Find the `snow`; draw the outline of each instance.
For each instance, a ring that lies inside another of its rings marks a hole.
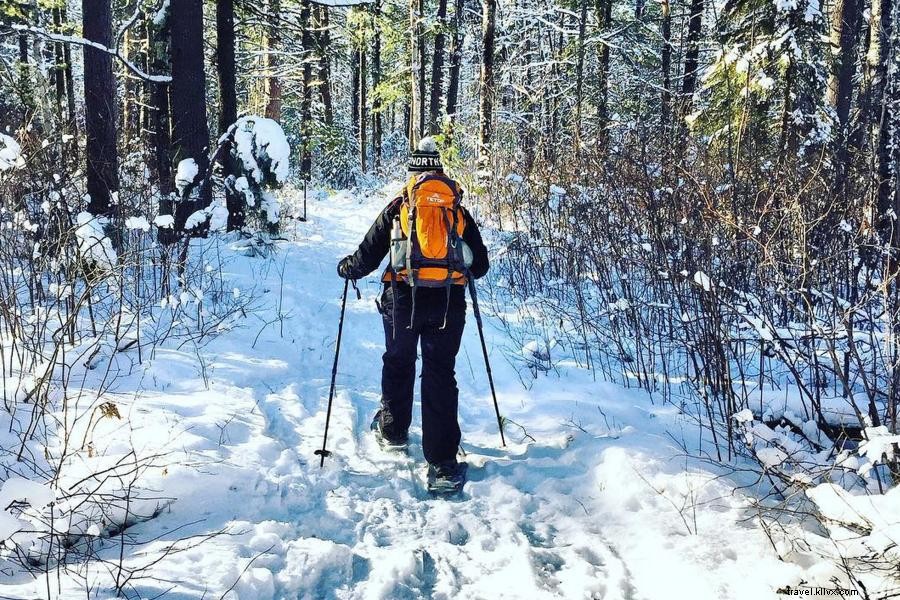
[[[105,218],[97,217],[85,211],[78,214],[76,218],[77,227],[75,233],[79,250],[82,257],[95,262],[99,265],[110,268],[116,264],[117,258],[110,239],[104,234]]]
[[[168,229],[174,227],[174,216],[170,215],[159,215],[153,219],[153,224],[162,229]]]
[[[269,599],[282,598],[635,598],[776,600],[778,588],[804,581],[828,586],[833,572],[820,569],[815,560],[783,561],[756,520],[752,500],[733,488],[752,489],[754,476],[737,471],[725,475],[702,460],[685,459],[685,449],[697,451],[698,429],[676,408],[642,392],[598,380],[566,359],[565,343],[534,336],[522,346],[512,346],[487,296],[481,305],[500,411],[507,420],[507,447],[502,448],[471,307],[457,365],[460,419],[470,478],[461,499],[432,499],[425,492],[418,400],[415,408],[409,457],[381,451],[367,428],[379,401],[383,333],[374,301],[382,289],[378,272],[358,282],[364,299],[348,298],[328,444],[331,455],[320,470],[315,450],[321,448],[342,285],[333,268],[338,259],[352,251],[400,183],[361,198],[341,191],[310,202],[308,222],[288,221],[270,258],[246,257],[228,235],[192,241],[189,267],[202,270],[210,256],[222,253],[228,266],[211,272],[222,279],[220,290],[180,289],[159,303],[169,315],[198,310],[216,294],[253,305],[198,349],[178,341],[118,370],[115,383],[104,398],[115,402],[123,419],[99,419],[92,434],[95,455],[78,454],[85,476],[134,447],[143,456],[163,451],[165,467],[142,472],[141,486],[172,503],[141,505],[140,512],[157,516],[130,526],[129,539],[154,541],[125,549],[124,567],[135,569],[158,557],[173,537],[229,532],[162,559],[140,585],[141,597]],[[105,565],[118,563],[119,541],[108,537],[112,524],[81,523],[82,531],[96,538],[99,561],[84,571],[100,597],[113,597]],[[47,585],[57,586],[57,576],[22,579],[4,585],[8,597],[45,597]],[[82,597],[86,582],[62,570],[59,597]],[[516,360],[551,357],[555,368],[532,375],[518,371]],[[0,531],[23,529],[24,518],[0,511]],[[774,441],[788,454],[788,444],[766,427],[754,432],[762,445]],[[290,211],[301,199],[270,197]],[[98,385],[105,373],[88,372],[87,387]],[[742,411],[735,417],[750,424],[753,415]],[[153,224],[162,228],[169,220],[157,216]],[[35,504],[52,496],[32,493]],[[787,522],[790,535],[806,535]],[[491,285],[478,282],[486,296]]]
[[[708,292],[714,287],[712,282],[708,275],[701,271],[697,271],[694,275],[693,279],[695,283],[701,286],[704,290]]]
[[[21,154],[21,147],[13,138],[4,134],[0,133],[0,172],[10,169],[24,166],[24,159]]]
[[[206,209],[201,209],[192,213],[187,219],[184,226],[186,230],[191,230],[204,224],[209,219],[209,214]]]
[[[45,485],[20,477],[13,476],[6,480],[0,489],[0,540],[5,540],[27,525],[8,512],[7,508],[15,501],[23,502],[35,508],[44,508],[54,500],[55,496],[53,491]]]
[[[183,196],[185,189],[194,183],[199,172],[199,166],[193,158],[188,158],[180,160],[176,172],[175,181],[179,196]]]
[[[167,17],[169,9],[170,4],[170,0],[163,0],[163,1],[159,9],[154,15],[152,21],[155,26],[159,27],[163,25]]]
[[[144,216],[134,216],[126,219],[125,222],[125,227],[131,230],[150,231],[150,224]]]
[[[236,152],[242,162],[247,173],[251,175],[256,182],[263,183],[265,176],[263,168],[267,166],[269,171],[274,175],[277,183],[281,184],[287,181],[290,168],[290,147],[281,126],[274,120],[257,116],[246,116],[240,118],[234,125],[234,139]]]

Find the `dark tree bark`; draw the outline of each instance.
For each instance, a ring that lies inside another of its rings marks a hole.
[[[418,66],[419,70],[418,83],[418,96],[420,100],[418,107],[418,137],[420,138],[424,136],[427,129],[426,114],[426,79],[427,69],[426,42],[424,33],[422,30],[422,22],[425,12],[425,0],[417,0],[417,14],[419,15],[418,28],[417,44]]]
[[[364,36],[358,49],[359,61],[359,89],[358,96],[359,100],[358,117],[358,130],[359,158],[361,171],[365,173],[367,169],[367,116],[366,112],[367,94],[367,62],[366,45]]]
[[[63,107],[65,99],[65,66],[62,43],[54,43],[53,48],[54,58],[53,79],[55,94],[55,108],[60,122],[64,121],[63,115],[64,111]],[[55,6],[52,10],[52,15],[55,33],[62,33],[63,29],[62,25],[61,8]]]
[[[410,102],[408,108],[407,130],[410,150],[414,150],[421,135],[422,119],[423,113],[420,109],[424,101],[424,84],[421,80],[423,75],[421,64],[423,57],[419,50],[423,45],[420,41],[422,37],[421,28],[421,13],[419,7],[422,0],[409,0],[410,28],[410,90]]]
[[[835,0],[833,8],[830,40],[834,61],[828,83],[828,101],[836,113],[838,124],[835,140],[835,189],[840,193],[845,193],[850,163],[849,142],[850,113],[853,90],[853,81],[856,69],[856,51],[859,40],[862,8],[859,0]]]
[[[331,91],[330,46],[329,13],[328,7],[323,5],[316,5],[316,12],[317,46],[319,54],[319,91],[323,106],[325,124],[329,126],[333,125],[334,119],[333,101]]]
[[[461,57],[461,38],[460,31],[463,6],[463,0],[455,0],[454,7],[454,12],[452,24],[452,34],[450,42],[449,55],[449,75],[446,106],[447,113],[450,119],[450,132],[452,136],[453,126],[456,119],[456,115],[458,100]]]
[[[266,95],[267,103],[265,109],[265,116],[276,121],[281,121],[282,105],[282,88],[278,73],[279,62],[277,54],[281,47],[280,28],[280,19],[281,5],[280,0],[269,0],[268,6],[269,10],[268,25],[266,32]]]
[[[671,82],[671,63],[673,50],[671,36],[671,14],[669,0],[664,0],[661,4],[662,18],[660,27],[663,43],[661,57],[662,82],[660,119],[663,132],[666,132],[671,116],[672,101]]]
[[[495,91],[494,87],[494,59],[495,37],[496,0],[482,0],[482,35],[483,43],[482,47],[480,81],[479,130],[478,160],[480,166],[485,167],[490,163],[491,145],[493,134],[493,107]]]
[[[372,126],[372,143],[375,169],[380,168],[381,164],[383,105],[379,88],[381,81],[381,0],[376,0],[374,6],[374,32],[372,64],[373,105],[372,110],[373,121]]]
[[[437,17],[438,21],[438,31],[435,37],[431,74],[431,86],[429,120],[429,132],[434,135],[441,132],[441,104],[443,96],[443,80],[445,33],[447,22],[447,0],[439,0]]]
[[[579,0],[580,4],[579,11],[576,66],[575,70],[576,82],[575,116],[574,125],[574,131],[576,144],[574,150],[577,152],[581,145],[582,117],[584,70],[585,41],[587,14],[587,0]]]
[[[892,0],[873,0],[872,4],[870,42],[866,59],[870,75],[867,103],[871,108],[868,121],[873,132],[873,146],[876,156],[875,190],[877,215],[876,219],[883,240],[892,237],[891,229],[897,219],[887,218],[888,211],[894,207],[891,180],[891,158],[890,154],[891,138],[891,104],[886,93],[888,80],[888,66],[891,59],[892,37],[895,25],[892,18]]]
[[[174,153],[174,165],[178,165],[182,160],[192,159],[197,163],[198,173],[192,186],[185,187],[183,198],[177,203],[175,213],[176,232],[183,233],[185,221],[194,212],[209,205],[212,191],[208,185],[200,185],[208,171],[209,163],[208,153],[209,135],[207,123],[203,44],[203,0],[179,0],[170,4],[171,56],[172,81],[171,86],[171,104]]]
[[[597,61],[597,74],[596,97],[598,124],[598,144],[600,148],[605,148],[607,143],[609,119],[608,99],[610,52],[609,46],[602,41],[599,46]],[[609,30],[611,23],[612,0],[596,0],[595,7],[598,31],[602,33]]]
[[[172,214],[169,196],[174,190],[171,169],[171,125],[169,96],[170,86],[165,84],[155,84],[150,87],[151,125],[151,141],[153,148],[151,167],[156,177],[156,182],[162,199],[160,205],[160,214]],[[169,17],[160,22],[151,24],[149,28],[150,43],[149,58],[151,71],[155,73],[169,73],[171,69],[170,58],[170,42]],[[160,241],[164,240],[166,231],[160,229]]]
[[[312,90],[313,80],[312,71],[313,67],[311,59],[314,48],[313,36],[311,32],[312,20],[312,8],[310,0],[303,0],[301,7],[302,43],[304,49],[303,74],[303,95],[301,101],[301,176],[305,182],[311,178],[311,152],[310,147],[312,131]],[[328,79],[328,57],[322,46],[321,38],[315,42],[315,51],[321,52],[319,60],[324,61],[324,66],[320,66],[320,72],[325,69],[325,76],[319,86],[325,108],[326,124],[330,125],[333,118],[331,104],[331,98]],[[327,7],[320,7],[324,14],[324,22],[327,28]]]
[[[237,120],[236,68],[235,57],[234,0],[216,0],[216,64],[220,110],[218,118],[218,135],[223,135]],[[240,230],[245,224],[246,217],[244,201],[232,186],[226,184],[225,193],[226,207],[228,211],[227,230],[232,231]],[[233,174],[228,166],[231,161],[224,160],[225,170],[223,174],[227,178]]]
[[[699,63],[699,54],[704,6],[704,0],[692,0],[691,2],[686,43],[686,50],[680,102],[678,116],[681,126],[685,116],[691,112],[697,82]]]
[[[65,74],[68,126],[69,132],[74,136],[77,130],[77,119],[75,99],[75,88],[72,67],[71,45],[67,44],[63,44],[63,56],[65,64]],[[64,24],[67,20],[65,8],[61,8],[61,19]],[[72,146],[77,153],[77,145],[73,140]]]
[[[84,72],[85,106],[87,191],[90,197],[87,209],[93,215],[113,216],[117,208],[111,195],[119,189],[116,138],[116,90],[111,55],[88,46],[84,46]],[[112,46],[112,14],[110,0],[82,0],[83,34],[86,39],[108,47]]]
[[[360,63],[359,65],[360,54],[357,48],[352,48],[351,59],[351,123],[354,134],[358,132],[360,115],[359,110],[360,71]]]
[[[235,52],[234,0],[216,0],[216,36],[217,42],[216,61],[219,89],[220,112],[218,122],[219,135],[224,134],[227,130],[237,119],[236,71]]]

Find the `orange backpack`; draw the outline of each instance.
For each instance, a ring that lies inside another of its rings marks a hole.
[[[413,286],[436,287],[466,284],[466,272],[471,263],[471,252],[462,240],[465,227],[465,217],[460,205],[462,192],[457,183],[440,173],[428,173],[410,178],[405,189],[399,217],[394,224],[391,243],[391,270],[393,275]]]
[[[390,246],[390,264],[385,277],[394,289],[397,279],[408,282],[412,289],[412,311],[410,317],[411,328],[415,317],[415,291],[418,286],[431,287],[445,287],[447,292],[447,303],[442,328],[446,327],[451,285],[466,285],[468,269],[472,262],[472,252],[462,239],[465,228],[465,216],[460,204],[462,193],[458,183],[440,173],[428,172],[411,178],[405,187],[399,217],[395,219],[392,230]],[[393,320],[396,328],[396,314]]]

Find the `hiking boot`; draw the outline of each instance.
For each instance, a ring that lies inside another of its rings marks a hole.
[[[371,425],[371,428],[375,435],[377,441],[382,449],[397,451],[405,451],[408,446],[408,436],[396,437],[389,437],[384,434],[382,426],[381,414],[381,410],[376,412]]]
[[[465,482],[465,472],[461,465],[454,460],[437,463],[429,463],[427,478],[427,487],[429,491],[437,493],[451,493],[461,490]]]

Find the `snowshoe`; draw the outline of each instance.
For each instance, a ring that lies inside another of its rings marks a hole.
[[[404,452],[408,449],[408,438],[404,436],[403,438],[395,439],[389,438],[384,435],[382,430],[380,417],[381,411],[377,411],[371,424],[371,428],[380,447],[385,450]]]
[[[438,495],[444,495],[457,493],[461,491],[466,481],[465,477],[467,464],[453,461],[436,464],[429,464],[426,485],[428,491],[433,494]]]

